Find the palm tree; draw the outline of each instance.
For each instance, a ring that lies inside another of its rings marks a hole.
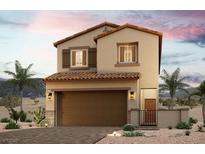
[[[174,98],[176,94],[177,91],[180,90],[184,91],[184,92],[188,93],[189,92],[185,89],[190,86],[189,85],[185,83],[184,84],[184,80],[188,78],[189,77],[180,77],[180,70],[178,67],[171,75],[165,70],[163,70],[163,76],[160,76],[161,80],[165,83],[163,83],[159,85],[160,89],[160,91],[168,91],[171,99],[170,105],[173,106],[174,104]],[[171,107],[169,106],[168,106],[169,108]]]
[[[197,89],[197,92],[192,93],[190,96],[190,97],[196,95],[201,97],[200,102],[201,100],[202,106],[202,114],[204,124],[205,122],[205,81],[203,81]]]
[[[31,77],[35,75],[35,74],[30,73],[30,70],[33,65],[34,64],[30,64],[28,67],[24,68],[22,66],[18,60],[16,60],[15,63],[15,72],[7,71],[9,70],[3,71],[9,75],[10,75],[14,78],[8,80],[8,82],[9,82],[15,86],[16,87],[17,87],[20,93],[20,99],[21,97],[20,104],[20,108],[22,112],[23,109],[22,105],[23,95],[23,91],[25,86],[29,87],[36,88],[36,86],[35,79],[34,81]]]

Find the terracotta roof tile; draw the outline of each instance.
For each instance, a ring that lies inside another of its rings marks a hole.
[[[90,72],[80,72],[74,71],[76,72],[64,72],[56,73],[44,79],[47,81],[60,81],[77,80],[84,80],[101,79],[138,79],[139,77],[139,73],[135,72],[116,72],[108,73]]]

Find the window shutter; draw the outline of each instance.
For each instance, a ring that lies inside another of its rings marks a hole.
[[[82,60],[82,64],[85,65],[86,65],[86,50],[83,50],[82,53],[82,57],[83,55]]]
[[[132,62],[135,62],[136,60],[136,46],[134,46],[136,45],[132,46]]]
[[[124,51],[125,53],[124,49],[126,49],[124,47],[120,47],[120,62],[124,62]]]
[[[89,48],[88,51],[88,66],[91,67],[96,67],[97,63],[97,49],[95,48]]]
[[[72,65],[75,66],[76,64],[76,51],[72,51]]]
[[[70,50],[68,49],[63,49],[62,52],[62,67],[65,68],[69,68],[70,66]]]

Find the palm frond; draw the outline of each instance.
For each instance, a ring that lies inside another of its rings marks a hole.
[[[14,79],[15,77],[16,79],[16,74],[14,72],[8,71],[7,70],[3,72],[9,75],[12,75]]]
[[[164,75],[165,75],[166,78],[169,78],[170,76],[168,72],[164,69],[162,70]]]
[[[15,62],[15,69],[17,75],[20,71],[21,71],[22,67],[19,61],[17,59]]]
[[[34,64],[30,64],[26,69],[28,72],[30,70],[33,65]]]

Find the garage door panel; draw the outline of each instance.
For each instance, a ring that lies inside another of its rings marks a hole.
[[[126,123],[127,107],[127,92],[125,91],[88,91],[86,92],[63,92],[62,101],[62,117],[62,125],[65,126],[120,126]]]

